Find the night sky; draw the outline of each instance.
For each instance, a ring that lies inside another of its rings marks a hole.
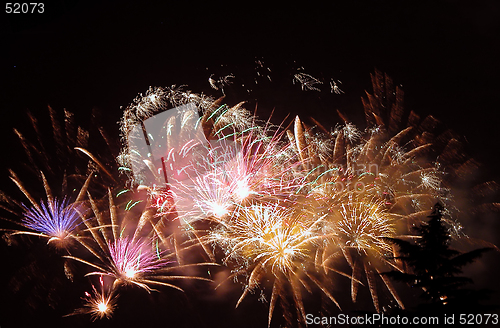
[[[220,96],[207,82],[211,74],[220,75],[235,74],[234,93],[228,92],[227,101],[234,104],[244,99],[257,106],[257,115],[266,119],[273,109],[277,124],[289,114],[315,117],[330,128],[339,122],[337,108],[355,120],[362,114],[361,98],[366,90],[371,92],[370,75],[376,69],[386,73],[405,91],[405,107],[424,116],[431,114],[465,138],[468,153],[483,163],[480,180],[500,179],[498,146],[500,111],[497,95],[500,89],[500,3],[495,0],[463,1],[444,0],[422,1],[329,1],[328,5],[305,2],[278,6],[255,2],[222,6],[209,2],[183,4],[170,2],[109,1],[99,4],[86,1],[61,1],[46,2],[44,14],[2,14],[0,20],[0,107],[2,115],[0,130],[2,158],[0,175],[1,191],[14,188],[8,178],[7,168],[15,167],[21,158],[21,152],[12,129],[26,126],[28,110],[40,117],[47,115],[47,104],[60,111],[65,108],[74,113],[83,126],[89,123],[91,108],[100,109],[111,134],[118,134],[117,122],[122,114],[121,106],[125,107],[140,93],[152,86],[186,85],[189,90]],[[169,317],[191,317],[186,326],[199,325],[212,309],[181,297],[178,303],[175,292],[164,295],[132,294],[138,300],[136,304],[120,305],[123,311],[146,311],[146,302],[168,304],[162,309],[166,327]],[[322,93],[304,92],[292,84],[292,76],[301,66],[306,72],[327,82],[332,78],[342,81],[343,95],[331,94],[327,87]],[[15,306],[16,299],[8,309],[20,308],[20,313],[0,311],[0,327],[11,327],[13,316],[24,316],[28,323],[35,323],[42,310],[23,314],[23,305]],[[242,83],[251,84],[257,71],[257,59],[272,70],[273,83],[254,85],[252,92],[243,92]],[[492,283],[500,268],[492,266],[482,283],[500,290],[498,282]],[[266,306],[262,305],[238,313],[256,312],[256,322],[267,315]],[[233,318],[224,323],[216,320],[204,322],[207,327],[239,322]],[[491,262],[499,262],[498,254],[485,257]],[[89,323],[88,317],[80,317],[82,327]],[[491,221],[491,229],[498,229],[498,223]],[[189,311],[189,306],[199,312],[195,315]],[[53,320],[51,313],[42,320]],[[231,308],[228,301],[221,308]],[[159,315],[150,322],[162,320]],[[53,324],[67,325],[63,320]],[[64,292],[59,302],[66,301]],[[9,267],[9,263],[2,263],[1,267]],[[72,326],[78,321],[70,318]],[[2,304],[10,303],[2,298]],[[174,316],[169,307],[177,312]]]

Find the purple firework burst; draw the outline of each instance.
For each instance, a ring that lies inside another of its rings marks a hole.
[[[49,240],[63,240],[71,235],[72,231],[77,227],[80,216],[76,206],[72,204],[66,199],[60,200],[55,199],[46,202],[42,201],[40,202],[40,206],[34,206],[30,208],[25,207],[26,211],[22,220],[22,225],[52,239]]]

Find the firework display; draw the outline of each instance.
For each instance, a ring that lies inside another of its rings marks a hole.
[[[31,205],[7,197],[22,229],[6,231],[9,238],[22,234],[46,238],[48,244],[57,246],[66,261],[81,264],[85,271],[76,273],[99,281],[98,287],[93,283],[83,296],[84,306],[71,314],[89,314],[92,320],[110,318],[120,303],[118,297],[122,288],[139,287],[150,293],[163,287],[182,290],[177,281],[192,280],[213,283],[210,267],[225,268],[227,276],[213,285],[215,289],[232,284],[243,289],[235,306],[257,300],[256,292],[268,303],[268,326],[272,325],[278,307],[289,321],[305,322],[307,310],[306,294],[312,294],[340,309],[344,306],[331,286],[339,277],[349,284],[352,302],[357,302],[360,288],[368,288],[374,311],[381,312],[384,304],[379,295],[383,289],[402,310],[404,305],[390,279],[381,273],[393,270],[405,271],[389,238],[411,237],[412,229],[430,214],[432,206],[438,202],[444,205],[447,225],[459,239],[462,225],[454,218],[457,210],[453,192],[453,179],[471,166],[471,162],[456,162],[456,140],[450,131],[434,136],[436,121],[432,116],[422,119],[414,112],[404,115],[402,89],[393,87],[391,79],[377,71],[371,76],[375,92],[362,99],[367,125],[358,127],[339,112],[342,122],[331,131],[315,120],[311,126],[298,116],[287,126],[260,120],[245,108],[244,102],[232,105],[206,95],[193,93],[178,87],[150,89],[136,98],[125,110],[121,122],[122,150],[115,156],[100,156],[89,147],[87,132],[72,125],[72,115],[66,111],[66,139],[50,110],[55,137],[62,156],[63,187],[61,193],[53,192],[45,175],[58,175],[48,157],[42,159],[46,166],[35,165],[33,149],[18,131],[19,136],[32,163],[31,167],[44,187],[43,200],[38,201],[13,171],[10,176]],[[293,76],[293,84],[301,84],[301,91],[318,91],[319,80],[300,71]],[[231,83],[232,75],[216,81],[210,76],[210,84],[216,91]],[[340,95],[339,81],[331,80],[331,92]],[[72,164],[79,158],[82,168]],[[102,130],[105,144],[111,144]]]

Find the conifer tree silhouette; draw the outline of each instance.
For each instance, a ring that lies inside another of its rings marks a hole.
[[[392,238],[388,239],[399,247],[400,259],[406,267],[406,271],[402,272],[394,270],[384,274],[398,281],[404,282],[414,288],[422,289],[421,297],[424,302],[417,307],[417,311],[434,312],[458,312],[464,310],[468,313],[475,312],[484,312],[485,308],[480,305],[480,300],[486,298],[487,291],[483,290],[479,291],[464,288],[465,285],[473,283],[471,279],[461,276],[463,266],[473,262],[491,248],[481,248],[465,253],[461,253],[450,248],[451,237],[442,219],[443,206],[438,203],[434,207],[428,221],[415,228],[415,232],[420,237],[414,242]]]

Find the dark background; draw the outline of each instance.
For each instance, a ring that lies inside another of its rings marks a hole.
[[[138,93],[144,92],[151,86],[187,85],[189,90],[220,96],[220,92],[209,88],[208,79],[211,75],[235,74],[234,90],[228,89],[228,102],[249,101],[252,105],[258,103],[258,115],[266,119],[272,110],[278,124],[288,113],[314,117],[330,127],[340,122],[335,111],[342,110],[355,120],[362,114],[361,98],[366,90],[371,91],[369,74],[376,68],[390,75],[405,90],[405,106],[423,116],[431,114],[465,138],[468,153],[483,163],[481,178],[498,180],[500,163],[498,148],[499,107],[497,97],[500,86],[499,47],[500,6],[497,0],[463,1],[442,0],[426,1],[365,1],[295,2],[280,6],[254,2],[224,6],[208,2],[201,3],[112,1],[99,4],[86,1],[46,1],[44,14],[4,14],[0,17],[0,98],[1,176],[2,190],[12,188],[6,168],[15,167],[21,152],[12,130],[27,125],[26,110],[43,117],[48,104],[59,112],[64,108],[76,113],[77,120],[84,126],[89,123],[91,108],[97,108],[103,113],[110,130],[118,133],[117,122],[121,116],[120,106],[126,107]],[[303,91],[292,83],[292,77],[300,66],[304,71],[325,81],[323,92]],[[260,60],[271,69],[272,83],[262,81],[248,92],[238,86],[252,84],[259,68],[255,60]],[[19,305],[20,312],[0,313],[0,327],[7,327],[2,317],[36,321],[42,310],[24,314],[23,306]],[[498,289],[498,267],[492,264],[481,279],[482,284]],[[331,78],[342,81],[343,96],[329,93],[328,83]],[[167,303],[173,308],[164,307],[167,322],[172,308],[179,317],[178,303]],[[265,306],[249,309],[265,319]],[[489,256],[488,262],[498,262],[498,256]],[[205,324],[209,326],[222,323],[216,320]],[[194,314],[186,310],[185,318]],[[491,222],[491,230],[499,226]],[[1,267],[10,267],[6,261]]]
[[[81,115],[83,121],[91,108],[96,107],[117,121],[121,115],[120,106],[127,106],[135,96],[149,87],[186,84],[195,92],[212,92],[207,81],[211,73],[222,74],[221,65],[240,79],[252,80],[251,72],[258,58],[274,69],[274,77],[281,76],[290,85],[293,71],[302,65],[306,72],[327,82],[330,77],[343,81],[342,88],[347,93],[339,97],[324,95],[324,108],[302,108],[301,103],[282,110],[283,98],[294,97],[292,93],[280,92],[280,82],[273,85],[266,96],[263,111],[278,107],[278,111],[296,113],[306,110],[312,115],[325,111],[346,110],[360,107],[360,98],[370,87],[369,75],[375,68],[387,73],[405,89],[407,108],[424,115],[432,114],[470,140],[472,154],[491,167],[497,167],[496,144],[496,128],[498,121],[498,106],[494,95],[500,84],[498,56],[499,6],[496,1],[478,1],[471,4],[464,1],[376,1],[334,1],[327,5],[311,4],[276,6],[255,3],[224,6],[205,3],[195,5],[164,2],[141,3],[110,1],[100,4],[78,1],[54,1],[46,4],[44,14],[2,14],[1,92],[2,104],[2,137],[10,134],[11,127],[23,124],[25,110],[44,111],[47,103],[56,109],[66,108]],[[338,121],[337,117],[330,119],[332,126]],[[256,95],[249,95],[240,100],[249,100]]]

